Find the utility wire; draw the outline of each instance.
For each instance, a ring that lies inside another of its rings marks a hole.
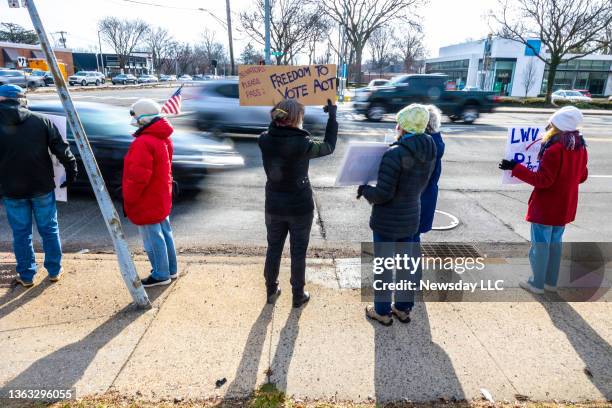
[[[176,6],[165,5],[161,4],[142,1],[136,0],[122,0],[125,2],[154,7],[164,8],[169,9],[186,10],[191,11],[199,11],[207,13],[225,27],[227,28],[227,23],[222,19],[217,16],[209,10],[201,7],[197,8],[182,7]]]

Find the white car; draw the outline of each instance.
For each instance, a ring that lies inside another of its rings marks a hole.
[[[194,79],[189,75],[183,75],[178,78],[179,81],[191,81]]]
[[[93,84],[97,86],[104,83],[104,79],[101,73],[92,71],[80,71],[69,77],[68,78],[69,85],[77,85],[86,86],[90,84]]]
[[[564,102],[592,102],[592,98],[585,96],[581,93],[577,91],[569,90],[559,90],[554,92],[551,96],[552,102],[555,103],[559,101]]]

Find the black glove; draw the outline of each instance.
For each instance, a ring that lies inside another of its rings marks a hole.
[[[357,193],[357,197],[355,198],[359,199],[363,196],[363,192],[366,186],[367,185],[360,185],[358,188]]]
[[[337,108],[337,106],[333,104],[331,100],[329,98],[327,101],[327,105],[323,107],[323,111],[328,114],[330,118],[336,118]]]
[[[513,170],[513,169],[518,163],[518,162],[514,160],[510,160],[502,159],[503,160],[499,163],[498,168],[502,170]]]
[[[66,179],[60,186],[60,188],[68,187],[72,185],[76,182],[77,176],[77,172],[69,171],[67,171],[66,174]]]

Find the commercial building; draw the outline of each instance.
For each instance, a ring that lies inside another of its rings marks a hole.
[[[73,52],[74,63],[77,70],[94,71],[102,72],[108,76],[113,76],[118,74],[122,71],[119,65],[119,57],[115,54],[108,54]],[[149,74],[153,72],[153,66],[151,54],[144,52],[135,52],[130,55],[127,62],[123,73],[128,73],[136,75]]]
[[[544,62],[535,55],[534,50],[546,59],[549,54],[538,40],[529,41],[531,47],[515,41],[497,38],[488,39],[447,46],[440,48],[438,57],[426,60],[425,73],[444,73],[450,77],[450,85],[462,90],[466,86],[497,92],[501,95],[518,96],[538,96],[545,92],[547,83],[548,71]],[[604,55],[592,54],[560,65],[554,79],[553,90],[564,89],[587,89],[594,97],[612,95],[612,55]]]
[[[0,42],[0,67],[15,69],[21,69],[30,67],[30,61],[44,59],[44,55],[39,45],[33,45],[16,43]],[[73,55],[71,49],[63,48],[54,48],[54,52],[59,62],[65,63],[66,69],[66,73],[71,76],[74,72]]]

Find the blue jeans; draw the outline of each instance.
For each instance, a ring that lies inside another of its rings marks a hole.
[[[152,266],[152,270],[151,274],[154,279],[163,281],[169,279],[171,275],[177,274],[177,263],[176,254],[171,226],[168,217],[160,223],[140,226],[139,231],[143,240],[145,250]]]
[[[37,229],[42,239],[44,254],[45,252],[44,266],[50,276],[57,276],[61,268],[62,253],[57,216],[55,194],[53,192],[33,198],[25,199],[18,199],[4,198],[3,201],[7,216],[13,235],[13,247],[17,263],[17,271],[21,279],[25,281],[32,281],[36,273],[36,266],[35,255],[32,242],[33,226],[33,218],[36,223]]]
[[[545,284],[551,286],[556,286],[558,280],[562,250],[562,236],[564,232],[565,226],[551,226],[534,223],[531,224],[531,248],[529,254],[529,258],[533,274],[528,281],[532,286],[539,289],[543,289]]]
[[[388,258],[406,254],[411,257],[418,257],[421,255],[420,246],[420,233],[414,236],[397,239],[389,238],[373,232],[374,252],[374,256]],[[398,282],[402,280],[408,280],[418,285],[421,278],[422,271],[420,268],[414,273],[404,270],[396,270],[394,281],[393,270],[385,268],[380,277],[383,283]],[[380,315],[391,315],[392,291],[375,290],[374,295],[374,305],[376,312]],[[399,310],[408,312],[414,307],[414,291],[405,290],[400,292],[395,291],[395,307]]]

